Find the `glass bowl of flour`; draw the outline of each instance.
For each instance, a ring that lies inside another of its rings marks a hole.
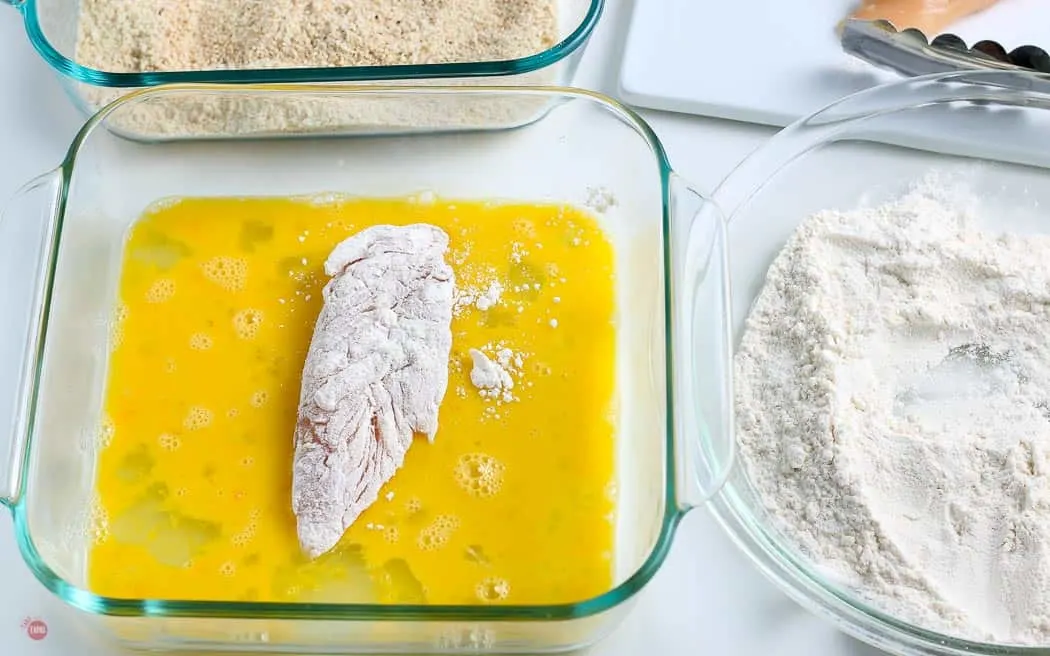
[[[1050,94],[1044,77],[999,72],[937,75],[897,82],[850,97],[788,128],[741,164],[713,194],[726,217],[718,257],[701,286],[723,311],[710,319],[722,327],[733,361],[714,373],[731,382],[721,402],[733,411],[709,431],[731,430],[738,448],[733,474],[710,506],[731,537],[771,579],[803,605],[864,641],[897,654],[1029,654],[1050,646],[1050,318]]]

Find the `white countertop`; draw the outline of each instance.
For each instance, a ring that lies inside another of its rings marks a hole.
[[[880,653],[849,638],[802,610],[754,570],[702,508],[691,513],[681,524],[668,559],[652,582],[640,593],[638,602],[618,631],[587,653],[594,656],[634,656],[645,653],[667,656],[693,656],[699,653],[739,656],[810,656],[875,656]],[[26,181],[58,164],[81,123],[50,68],[32,51],[16,11],[0,3],[0,207]],[[0,651],[5,656],[65,656],[72,653],[97,656],[89,652],[69,620],[71,612],[34,579],[17,552],[10,518],[0,517]],[[677,170],[703,192],[712,189],[738,161],[772,134],[770,129],[722,121],[647,112],[646,116],[664,143]],[[576,85],[612,93],[619,64],[616,54],[622,45],[632,0],[608,0],[610,5],[590,44],[576,81]],[[47,624],[47,636],[31,640],[22,624],[35,618]],[[10,388],[11,363],[0,362],[0,392]],[[0,240],[0,258],[12,257]],[[7,452],[7,444],[1,444],[0,455]]]

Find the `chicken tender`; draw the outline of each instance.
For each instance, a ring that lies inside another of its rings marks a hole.
[[[337,245],[325,263],[325,272],[331,278],[324,289],[324,305],[317,320],[302,377],[293,466],[292,501],[301,549],[312,558],[331,550],[358,516],[376,500],[380,489],[400,468],[417,432],[432,441],[438,428],[438,410],[447,389],[454,285],[454,274],[445,260],[450,238],[443,230],[428,224],[402,226],[378,225],[359,232]]]

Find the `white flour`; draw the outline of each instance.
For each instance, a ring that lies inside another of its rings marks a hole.
[[[487,344],[480,349],[470,349],[471,365],[470,380],[480,396],[486,401],[485,417],[498,420],[501,416],[501,406],[518,401],[519,397],[516,392],[520,388],[532,387],[532,382],[525,379],[525,361],[529,354],[513,350],[505,343],[501,341]]]
[[[475,299],[475,305],[479,310],[486,311],[498,304],[500,300],[503,291],[502,286],[498,281],[492,281],[487,289]]]
[[[962,196],[926,186],[887,206],[844,213],[825,211],[806,220],[774,262],[748,322],[735,362],[737,434],[747,474],[777,526],[825,572],[901,619],[965,637],[1027,643],[1050,642],[1050,237],[1001,235],[978,230]]]
[[[498,362],[491,359],[482,352],[476,349],[470,349],[469,353],[472,360],[472,369],[470,375],[471,382],[479,391],[484,398],[499,398],[506,395],[506,400],[510,401],[514,383],[508,371],[501,366]]]
[[[471,307],[475,307],[481,311],[488,311],[499,304],[504,290],[502,284],[497,280],[491,280],[484,288],[459,287],[455,290],[454,315],[460,316]]]
[[[497,400],[497,403],[517,401],[513,393],[515,386],[515,378],[521,378],[524,373],[524,355],[509,348],[501,342],[487,344],[483,349],[492,353],[492,358],[482,350],[470,349],[469,353],[472,361],[472,369],[470,375],[471,382],[483,398]]]

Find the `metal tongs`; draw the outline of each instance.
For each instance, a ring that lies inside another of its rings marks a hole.
[[[840,42],[845,52],[878,67],[890,70],[906,77],[945,72],[994,70],[1029,73],[1034,72],[1046,74],[1046,90],[1050,90],[1050,54],[1038,46],[1024,45],[1009,51],[996,41],[983,40],[969,46],[958,35],[947,33],[939,35],[930,40],[920,30],[912,29],[897,30],[890,22],[883,20],[870,21],[850,19],[841,25]],[[1031,80],[1022,86],[1031,88]]]

